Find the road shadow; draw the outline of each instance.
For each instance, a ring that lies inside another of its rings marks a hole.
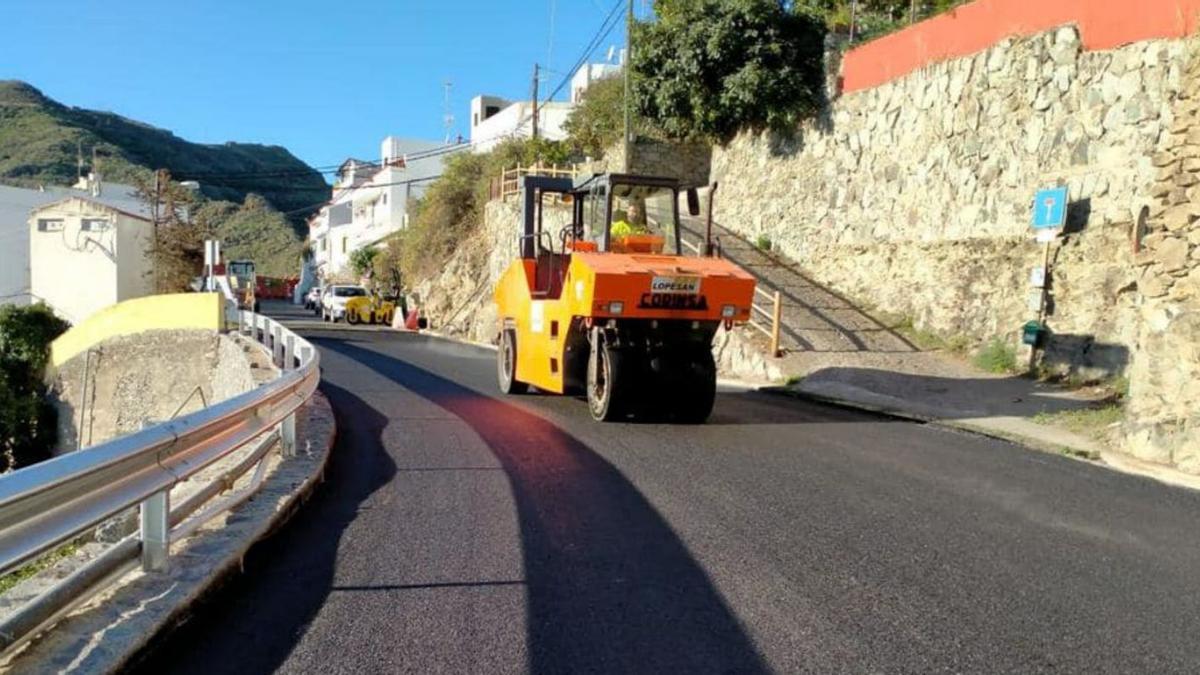
[[[808,352],[857,352],[902,353],[921,351],[918,347],[902,334],[830,287],[819,283],[803,272],[799,265],[775,252],[760,250],[754,243],[713,221],[713,237],[720,240],[722,257],[734,263],[755,277],[758,288],[769,294],[778,292],[781,298],[783,319],[780,330],[785,350],[798,350]],[[701,218],[681,217],[681,233],[687,235],[692,243],[703,243],[705,224]],[[770,312],[770,301],[757,293],[754,302]],[[766,317],[756,315],[756,321],[770,325]],[[832,342],[825,334],[836,336],[836,347]]]
[[[324,380],[319,387],[330,400],[337,420],[337,437],[326,468],[325,479],[304,507],[303,517],[294,519],[274,535],[255,544],[243,562],[242,573],[234,576],[191,608],[191,616],[177,630],[143,649],[141,660],[127,670],[148,675],[163,673],[273,673],[283,664],[332,590],[338,549],[343,532],[358,514],[359,505],[392,478],[397,468],[383,446],[382,435],[390,420],[357,396]]]
[[[481,394],[410,363],[351,343],[330,341],[321,345],[355,360],[464,420],[486,443],[508,476],[518,514],[527,594],[527,651],[531,673],[599,672],[644,673],[696,673],[767,672],[764,663],[738,621],[681,540],[633,484],[592,449],[551,422],[521,408]]]
[[[1060,386],[1020,376],[964,378],[941,377],[867,368],[833,367],[818,370],[803,378],[797,387],[803,392],[861,401],[861,394],[875,394],[903,400],[903,408],[917,410],[928,408],[927,412],[946,419],[1013,416],[1029,417],[1042,413],[1051,413],[1089,408],[1102,402],[1072,396],[1070,391]],[[867,398],[866,403],[884,403]]]

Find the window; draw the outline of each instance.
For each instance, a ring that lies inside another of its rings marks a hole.
[[[472,126],[478,126],[479,122],[479,113],[477,112],[473,114],[473,121]]]
[[[81,220],[81,231],[98,232],[106,231],[110,226],[110,222],[105,219],[97,219],[85,218]]]
[[[610,231],[610,251],[633,253],[676,254],[676,229],[675,190],[667,187],[616,185],[613,187],[612,220]]]
[[[485,111],[484,118],[486,119],[491,117],[500,112],[500,106],[486,106]]]
[[[344,255],[347,251],[348,245],[348,237],[343,237],[342,240],[342,251],[341,251]]]
[[[382,196],[381,201],[382,199],[382,204],[386,205],[387,203],[387,195],[385,192]]]
[[[37,225],[39,232],[55,232],[62,231],[64,226],[64,221],[61,219],[39,219]]]
[[[328,240],[323,238],[321,242],[320,250],[324,251],[328,250]]]
[[[363,297],[367,295],[366,291],[364,288],[356,286],[338,286],[333,288],[333,295],[337,297]]]

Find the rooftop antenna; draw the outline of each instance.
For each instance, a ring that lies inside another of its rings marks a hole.
[[[450,96],[452,83],[449,79],[443,82],[444,90],[443,119],[445,134],[444,143],[449,144],[451,140],[452,132],[454,124],[454,118],[451,107],[450,100]]]

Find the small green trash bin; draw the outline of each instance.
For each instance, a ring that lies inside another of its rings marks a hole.
[[[1024,324],[1022,331],[1022,341],[1024,344],[1036,347],[1040,344],[1045,332],[1045,328],[1039,321],[1030,321]]]

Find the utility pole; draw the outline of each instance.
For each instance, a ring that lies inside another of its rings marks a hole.
[[[449,144],[453,130],[454,118],[450,102],[450,95],[452,83],[449,79],[443,82],[444,90],[443,115],[443,123],[445,131],[445,136],[444,143]]]
[[[917,0],[910,0],[910,25],[916,22],[917,10]]]
[[[539,66],[535,62],[533,71],[532,92],[532,138],[535,142],[538,137],[538,107],[539,85]]]
[[[631,91],[630,78],[632,47],[632,33],[634,22],[634,7],[633,0],[627,0],[626,45],[623,67],[624,85],[624,165],[623,169],[628,174],[631,170],[632,129],[631,122]]]
[[[83,160],[81,140],[77,139],[77,185],[83,180]]]

